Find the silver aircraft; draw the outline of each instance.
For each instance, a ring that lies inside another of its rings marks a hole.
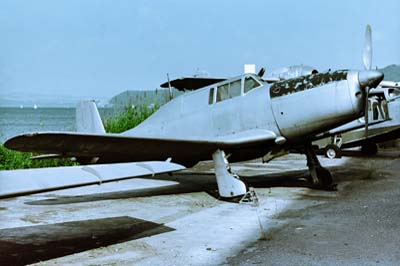
[[[299,149],[306,154],[311,176],[310,180],[316,188],[330,189],[332,185],[332,178],[328,170],[321,166],[312,147],[310,137],[358,118],[364,111],[366,91],[377,86],[383,78],[383,73],[371,70],[340,70],[329,73],[313,74],[270,84],[253,74],[246,74],[221,81],[185,94],[170,101],[142,123],[136,127],[120,134],[106,134],[94,102],[83,102],[77,109],[78,132],[44,132],[25,134],[14,137],[5,142],[5,147],[15,150],[77,158],[81,162],[106,164],[138,161],[169,160],[190,168],[199,161],[213,159],[215,167],[215,174],[220,196],[224,198],[242,197],[247,191],[246,185],[233,173],[229,170],[227,158],[232,162],[243,161],[275,154],[282,150]]]
[[[382,72],[371,70],[372,53],[367,42],[364,54],[364,62],[365,70],[341,70],[324,73],[311,72],[309,74],[279,81],[276,77],[270,80],[261,79],[263,70],[259,75],[246,74],[226,79],[204,78],[179,79],[168,82],[169,86],[190,88],[190,92],[171,100],[138,126],[120,134],[106,134],[96,106],[93,102],[82,102],[77,109],[77,132],[42,132],[19,135],[7,140],[4,145],[9,149],[44,154],[41,158],[52,157],[74,157],[83,164],[101,164],[92,166],[83,166],[81,170],[107,182],[143,175],[143,169],[150,173],[171,172],[182,169],[180,165],[190,167],[203,160],[213,160],[217,184],[220,197],[226,199],[239,198],[246,194],[247,188],[237,175],[231,172],[228,162],[238,162],[263,157],[267,161],[288,150],[297,150],[306,154],[307,162],[310,172],[310,181],[314,188],[333,189],[333,182],[330,172],[321,166],[312,146],[312,139],[317,135],[359,118],[365,111],[366,99],[371,88],[375,88],[383,79]],[[77,180],[74,184],[52,184],[37,187],[31,186],[4,192],[0,182],[0,196],[14,195],[88,184],[93,182]],[[0,171],[0,178],[11,179],[15,172]],[[137,161],[151,161],[144,163],[131,163]],[[134,168],[129,175],[129,166]],[[139,174],[134,169],[140,169]]]

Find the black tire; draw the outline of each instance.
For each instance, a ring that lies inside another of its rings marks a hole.
[[[342,157],[342,153],[340,148],[336,145],[334,144],[330,144],[326,146],[324,150],[324,153],[326,157],[331,159],[336,158],[340,158]]]
[[[378,151],[377,145],[374,143],[369,143],[371,142],[367,143],[366,143],[361,146],[361,152],[366,155],[376,155]]]

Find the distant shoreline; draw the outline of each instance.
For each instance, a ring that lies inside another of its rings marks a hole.
[[[73,106],[37,106],[37,108],[36,109],[32,106],[25,106],[22,108],[19,106],[0,106],[0,109],[31,109],[35,110],[39,109],[74,109],[77,107]],[[110,107],[97,107],[100,109],[113,109],[117,108],[112,106]]]

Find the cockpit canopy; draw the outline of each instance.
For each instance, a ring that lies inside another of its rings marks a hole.
[[[210,89],[209,96],[209,104],[217,103],[226,100],[239,96],[243,95],[258,87],[262,86],[264,83],[256,75],[249,74],[230,79],[225,82],[221,82]]]

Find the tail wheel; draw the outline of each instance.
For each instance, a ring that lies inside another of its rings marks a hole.
[[[336,145],[332,144],[325,146],[325,155],[326,157],[331,159],[336,158],[341,158],[342,154],[341,149]]]

